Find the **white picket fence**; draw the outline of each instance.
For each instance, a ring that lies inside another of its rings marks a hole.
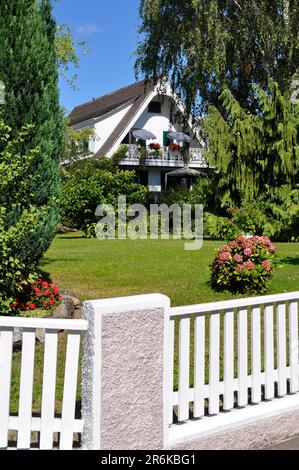
[[[172,441],[182,441],[184,436],[190,433],[199,435],[212,430],[214,426],[220,429],[222,422],[229,424],[232,420],[236,421],[240,418],[242,409],[246,408],[247,417],[253,417],[261,412],[263,404],[271,400],[274,404],[267,406],[277,410],[283,406],[283,401],[274,400],[278,397],[286,397],[299,391],[298,340],[298,306],[299,292],[180,307],[170,309],[170,340],[168,380],[169,386],[169,421]],[[298,394],[292,401],[298,405]],[[174,374],[178,369],[178,380]]]
[[[281,414],[287,409],[299,409],[298,304],[299,292],[275,295],[171,308],[164,298],[156,300],[164,310],[164,370],[152,370],[159,376],[163,371],[164,397],[163,412],[166,419],[164,426],[166,445],[174,445],[227,428],[274,414]],[[15,447],[19,449],[37,448],[42,449],[71,449],[78,445],[76,439],[84,431],[84,447],[100,448],[101,427],[101,376],[102,318],[103,312],[120,312],[125,299],[113,299],[94,302],[96,315],[90,316],[90,304],[86,310],[88,321],[0,317],[0,448]],[[86,423],[76,414],[76,404],[81,335],[88,330],[84,344],[83,372],[85,377],[84,400]],[[152,296],[142,296],[129,298],[130,311],[149,309],[153,308]],[[14,361],[19,359],[18,354],[13,354],[13,334],[16,327],[22,331],[22,344],[20,370],[16,370]],[[45,330],[45,347],[38,346],[43,353],[43,366],[36,360],[36,329]],[[40,410],[36,401],[33,409],[34,387],[41,387]],[[11,395],[19,395],[18,412],[12,413]],[[59,371],[59,390],[63,381],[62,407],[58,406],[57,385]],[[20,381],[18,389],[12,379],[12,368]],[[66,355],[62,354],[65,338],[62,330],[67,332]],[[132,406],[127,410],[137,422],[140,414],[134,415]],[[123,385],[119,384],[121,397]],[[122,429],[118,429],[118,435],[122,435]],[[114,442],[114,434],[108,437]],[[119,387],[116,381],[112,387]],[[105,407],[103,413],[109,413]]]
[[[21,449],[28,449],[32,446],[33,432],[38,433],[39,437],[37,447],[41,449],[52,449],[54,445],[54,432],[59,434],[59,448],[63,450],[72,449],[73,445],[74,433],[81,433],[83,429],[83,421],[75,418],[76,397],[81,333],[88,329],[88,322],[80,320],[41,319],[0,317],[0,448],[7,448],[9,444],[9,438],[12,431],[17,431],[16,448]],[[15,327],[22,330],[22,349],[20,377],[18,416],[10,416],[11,383],[13,362],[13,335]],[[37,416],[33,416],[32,409],[34,378],[36,338],[36,329],[45,329],[45,338],[42,379],[42,390],[41,409]],[[59,334],[60,330],[67,330],[67,344],[66,351],[62,409],[61,416],[56,416],[55,409],[58,349]]]

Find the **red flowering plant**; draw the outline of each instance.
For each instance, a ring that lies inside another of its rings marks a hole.
[[[160,144],[158,143],[151,143],[149,146],[151,150],[159,151],[161,148]]]
[[[21,311],[32,311],[38,309],[50,309],[54,307],[58,302],[60,297],[60,293],[58,288],[55,284],[44,281],[41,279],[39,279],[33,283],[24,286],[21,292],[18,293],[16,301],[11,306],[16,312]]]
[[[275,256],[276,248],[268,237],[264,236],[247,236],[243,235],[237,237],[235,240],[218,250],[217,255],[211,264],[211,283],[214,288],[220,290],[228,290],[234,293],[249,293],[256,294],[266,292],[270,284],[275,263]]]
[[[184,149],[178,144],[170,144],[168,147],[169,151],[181,151]]]

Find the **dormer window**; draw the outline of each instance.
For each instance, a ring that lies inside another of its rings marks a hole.
[[[148,110],[149,113],[161,114],[161,102],[155,101],[153,101],[149,103]]]

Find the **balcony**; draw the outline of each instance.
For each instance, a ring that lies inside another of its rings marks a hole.
[[[138,166],[142,164],[146,166],[180,167],[184,167],[184,158],[182,152],[177,150],[173,151],[167,147],[163,147],[159,150],[153,150],[148,146],[146,149],[146,155],[145,159],[141,156],[139,148],[137,145],[127,145],[128,150],[126,158],[120,162],[120,165],[129,166]],[[207,168],[208,166],[202,155],[202,149],[198,148],[189,148],[189,158],[188,165],[195,168]]]

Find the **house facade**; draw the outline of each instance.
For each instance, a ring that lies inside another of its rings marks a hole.
[[[126,146],[126,156],[119,164],[122,169],[135,169],[139,182],[148,185],[150,191],[157,192],[162,191],[167,183],[167,173],[186,166],[186,149],[188,157],[188,165],[191,169],[206,171],[208,167],[203,157],[203,145],[190,118],[185,125],[180,117],[185,113],[183,105],[172,91],[168,83],[154,85],[152,81],[144,80],[74,108],[70,116],[71,127],[78,130],[90,126],[94,131],[94,138],[88,143],[91,158],[111,157],[121,146]],[[169,140],[168,136],[170,132],[182,132],[190,136],[190,142],[184,143]],[[155,138],[149,141],[142,141],[134,137],[134,131],[142,129],[151,132]]]

